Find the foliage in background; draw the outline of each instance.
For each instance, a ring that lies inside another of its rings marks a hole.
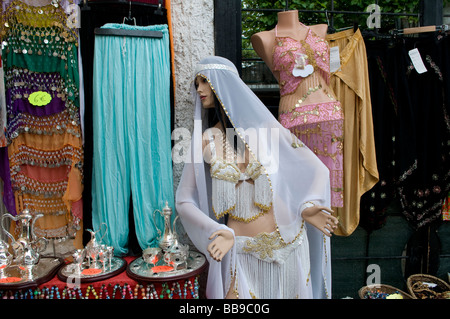
[[[242,37],[243,59],[256,58],[250,42],[251,35],[261,31],[273,29],[277,22],[277,10],[299,10],[299,17],[301,22],[307,25],[319,24],[324,23],[330,26],[333,25],[335,29],[350,27],[357,23],[362,30],[367,29],[366,21],[369,14],[327,14],[327,10],[332,10],[332,0],[323,1],[315,0],[308,1],[302,0],[242,0]],[[345,11],[364,12],[369,5],[377,2],[381,9],[381,13],[385,12],[396,13],[419,13],[419,8],[420,0],[348,0],[344,1],[334,0],[334,11]],[[398,27],[402,28],[412,26],[416,26],[418,22],[418,18],[409,16],[391,16],[381,15],[381,21],[382,29],[388,30]],[[251,9],[262,9],[266,11],[246,11]],[[303,10],[316,11],[314,12],[300,12]],[[446,4],[450,0],[445,0]]]

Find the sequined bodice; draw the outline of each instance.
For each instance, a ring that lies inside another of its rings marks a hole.
[[[308,30],[305,39],[299,41],[289,37],[281,37],[276,34],[276,44],[273,53],[273,59],[274,71],[278,71],[280,75],[280,94],[283,95],[294,93],[298,86],[307,77],[293,75],[294,68],[304,61],[306,65],[311,65],[314,71],[310,76],[319,76],[328,77],[330,72],[329,59],[329,45],[325,40],[317,35],[309,28],[305,26]],[[318,69],[322,71],[317,74]],[[302,56],[304,59],[302,62]]]
[[[211,156],[210,172],[212,179],[212,202],[214,213],[218,219],[227,214],[233,219],[245,222],[249,222],[257,218],[268,211],[271,205],[271,190],[267,175],[264,172],[264,168],[258,161],[250,161],[243,173],[239,168],[236,160],[236,156],[231,155],[225,156],[226,160],[222,157],[216,155],[216,146],[212,137],[210,137],[209,145],[212,157]],[[234,159],[232,162],[227,159]],[[230,149],[225,146],[224,149]]]
[[[228,181],[236,184],[240,181],[244,181],[250,179],[254,180],[260,176],[261,172],[261,166],[258,162],[249,163],[246,168],[244,172],[241,172],[236,163],[228,163],[220,158],[215,158],[211,163],[210,173],[213,178],[215,178]]]

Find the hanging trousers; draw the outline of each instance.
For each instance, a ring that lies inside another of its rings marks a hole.
[[[92,222],[94,231],[100,230],[98,237],[103,237],[103,243],[114,247],[115,255],[122,256],[128,254],[129,228],[129,211],[132,204],[137,239],[141,249],[157,245],[157,229],[153,220],[153,214],[156,209],[162,210],[166,201],[174,208],[173,177],[171,155],[170,94],[170,58],[168,30],[167,25],[157,25],[144,27],[119,24],[105,24],[103,28],[114,28],[159,31],[163,33],[163,38],[154,38],[119,36],[95,36],[93,80],[93,145],[92,190]],[[102,224],[107,224],[107,229]]]

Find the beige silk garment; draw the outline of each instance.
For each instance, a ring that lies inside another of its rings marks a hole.
[[[334,207],[335,212],[339,218],[339,225],[335,235],[348,236],[358,227],[360,216],[360,197],[378,182],[379,178],[376,160],[376,155],[373,128],[372,111],[366,49],[360,30],[355,31],[351,29],[326,36],[326,40],[329,42],[330,48],[339,46],[340,62],[341,68],[331,74],[330,87],[334,92],[336,97],[341,103],[344,114],[344,135],[345,141],[344,145],[343,172],[344,198],[343,207]]]

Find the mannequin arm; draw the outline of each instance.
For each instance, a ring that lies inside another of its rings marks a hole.
[[[304,209],[301,214],[304,220],[318,229],[323,232],[326,236],[330,237],[337,227],[338,223],[338,219],[330,214],[334,212],[330,208],[323,206],[315,205]]]
[[[213,233],[209,239],[213,241],[208,245],[208,251],[213,259],[219,262],[234,245],[234,235],[229,231],[225,229],[221,229]]]

